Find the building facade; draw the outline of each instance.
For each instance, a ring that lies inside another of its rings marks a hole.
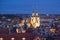
[[[31,24],[33,28],[36,28],[40,26],[40,17],[38,15],[38,11],[36,9],[36,16],[33,9],[31,19]]]

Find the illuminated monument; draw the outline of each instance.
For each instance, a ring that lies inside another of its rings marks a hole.
[[[32,15],[30,19],[26,19],[26,21],[22,20],[22,23],[19,24],[19,26],[23,26],[24,24],[24,22],[26,22],[29,29],[31,26],[32,28],[36,28],[40,26],[40,18],[38,14],[38,10],[36,10],[36,14],[35,15],[34,10],[32,10]]]
[[[33,9],[31,19],[31,24],[33,28],[36,28],[40,26],[40,17],[38,15],[38,10],[36,10],[36,16]]]

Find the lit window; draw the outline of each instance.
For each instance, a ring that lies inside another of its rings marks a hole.
[[[23,30],[22,29],[22,33],[25,33],[27,31]]]
[[[16,30],[17,34],[19,31],[19,29],[17,27]]]
[[[14,38],[11,38],[11,40],[14,40]]]
[[[3,40],[3,38],[0,38],[0,40]]]
[[[22,40],[26,40],[26,38],[22,38]]]
[[[55,33],[56,29],[51,29],[49,30],[53,33]]]

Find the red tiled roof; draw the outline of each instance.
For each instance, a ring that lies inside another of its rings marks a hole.
[[[1,37],[5,40],[11,40],[11,38],[15,38],[15,40],[22,40],[22,38],[26,38],[26,40],[33,40],[36,36],[37,38],[37,35],[36,35],[29,33],[22,33],[18,34],[9,34],[11,35],[7,34],[0,34],[0,39]],[[38,36],[38,37],[39,37],[40,36]]]

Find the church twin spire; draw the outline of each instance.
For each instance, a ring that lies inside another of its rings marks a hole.
[[[38,10],[36,8],[36,14],[35,14],[33,9],[32,11],[31,22],[32,27],[35,28],[39,27],[40,25],[40,17],[38,15]]]
[[[34,13],[34,8],[32,11],[32,16],[36,15]]]
[[[32,11],[32,16],[35,16],[34,9]],[[38,10],[36,8],[36,16],[38,16]]]

